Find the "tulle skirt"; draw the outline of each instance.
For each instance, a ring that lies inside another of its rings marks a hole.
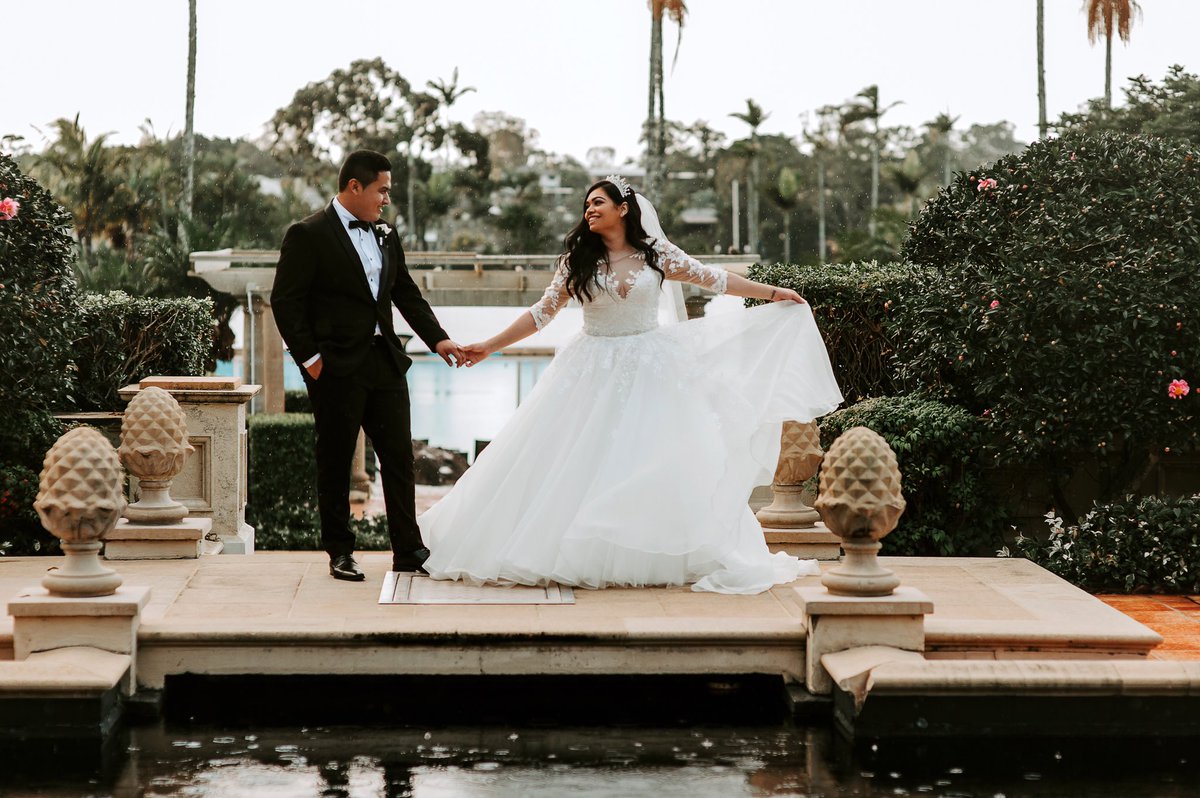
[[[809,305],[777,303],[616,337],[582,334],[563,347],[509,422],[448,494],[418,519],[425,543],[433,552],[425,567],[433,578],[477,583],[560,584],[590,588],[693,584],[693,589],[727,593],[757,593],[816,570],[816,562],[768,552],[762,530],[746,504],[755,485],[769,484],[777,462],[782,422],[811,420],[834,409],[842,398]]]

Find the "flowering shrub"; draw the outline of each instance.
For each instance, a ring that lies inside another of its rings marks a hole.
[[[69,233],[71,217],[38,183],[21,172],[13,158],[0,153],[0,209],[6,218],[0,222],[0,427],[5,426],[5,415],[25,409],[62,406],[69,394],[76,305],[76,289],[71,265],[74,259],[74,243]]]
[[[16,218],[20,208],[20,203],[16,200],[10,197],[6,197],[0,200],[0,221],[8,221]]]
[[[77,295],[72,269],[75,247],[69,232],[71,218],[36,181],[23,174],[11,157],[0,154],[0,554],[27,554],[45,550],[55,539],[43,531],[31,507],[44,454],[62,429],[49,412],[69,404],[74,365],[72,348],[77,314]]]
[[[27,467],[17,465],[0,466],[0,556],[12,556],[53,553],[59,550],[57,539],[43,529],[32,505],[36,498],[39,482],[39,475]]]
[[[1120,502],[1097,506],[1083,517],[1078,525],[1067,525],[1053,513],[1046,515],[1051,534],[1045,544],[1024,536],[1017,539],[1016,552],[1080,587],[1093,592],[1143,592],[1200,593],[1200,494],[1187,498],[1163,499],[1152,497],[1136,500],[1130,495]]]
[[[1200,441],[1200,402],[1185,389],[1187,377],[1200,373],[1200,220],[1200,154],[1179,143],[1111,133],[1073,134],[1038,142],[975,173],[962,174],[923,209],[902,252],[907,259],[940,272],[937,278],[913,286],[914,295],[896,304],[893,334],[901,380],[987,418],[1001,462],[1040,465],[1051,473],[1058,489],[1083,457],[1103,461],[1098,500],[1125,494],[1163,452],[1194,449]]]

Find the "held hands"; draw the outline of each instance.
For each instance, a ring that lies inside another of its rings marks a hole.
[[[771,287],[771,294],[768,298],[771,302],[792,301],[801,304],[807,304],[803,297],[793,290],[779,287]]]
[[[318,380],[323,368],[323,358],[319,357],[313,363],[305,368],[309,375],[314,380]]]
[[[438,342],[435,348],[436,354],[440,356],[448,365],[457,368],[465,364],[471,365],[465,358],[463,348],[449,338]]]
[[[483,343],[474,343],[462,347],[462,351],[465,358],[466,365],[470,367],[482,361],[492,354],[494,351]]]

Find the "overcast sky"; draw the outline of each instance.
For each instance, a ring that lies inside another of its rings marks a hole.
[[[478,111],[501,111],[524,118],[539,134],[542,148],[582,159],[593,146],[613,146],[621,156],[634,155],[647,106],[649,19],[646,0],[444,0],[354,2],[350,0],[199,0],[196,131],[212,137],[258,137],[275,109],[287,104],[297,89],[359,59],[379,56],[418,87],[459,67],[461,83],[477,88],[452,109],[451,118],[468,122]],[[1037,136],[1035,0],[690,0],[677,63],[665,82],[667,117],[689,123],[702,118],[734,139],[745,134],[745,125],[729,117],[751,96],[771,114],[762,131],[797,136],[806,111],[845,101],[867,85],[878,83],[882,104],[904,101],[885,116],[885,123],[918,126],[944,111],[961,117],[960,126],[1009,119],[1025,142]],[[5,78],[0,79],[0,133],[22,134],[37,149],[43,144],[36,127],[78,112],[89,135],[112,131],[117,142],[135,142],[146,118],[160,134],[183,128],[187,41],[187,0],[44,0],[2,4]],[[1046,89],[1050,120],[1103,93],[1104,45],[1089,46],[1081,0],[1046,0]],[[1198,71],[1200,3],[1195,0],[1140,0],[1144,15],[1135,24],[1130,45],[1114,45],[1114,82],[1119,88],[1130,75],[1146,74],[1159,81],[1173,62]],[[668,22],[665,34],[668,71],[676,40],[676,28]]]

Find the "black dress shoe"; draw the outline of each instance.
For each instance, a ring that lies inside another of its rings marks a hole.
[[[336,579],[350,581],[365,581],[365,575],[352,556],[347,554],[332,557],[330,563],[330,574]]]
[[[429,573],[422,567],[430,555],[430,549],[422,547],[407,553],[393,555],[392,570],[396,572],[412,572],[425,574]]]

